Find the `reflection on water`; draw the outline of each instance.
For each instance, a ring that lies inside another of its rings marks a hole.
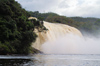
[[[0,56],[0,66],[100,66],[100,55],[47,55],[41,54],[37,54],[33,56]]]
[[[24,64],[28,63],[30,60],[31,59],[0,59],[0,66],[24,66]]]

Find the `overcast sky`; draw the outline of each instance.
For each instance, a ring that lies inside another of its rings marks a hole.
[[[100,18],[100,0],[15,0],[18,1],[22,6],[22,7],[29,11],[38,11],[42,13],[51,12],[58,13],[56,14],[63,15],[69,17],[75,16],[90,17],[96,17]]]

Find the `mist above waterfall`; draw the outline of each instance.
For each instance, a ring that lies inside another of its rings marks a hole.
[[[81,32],[77,29],[73,27],[63,24],[55,23],[44,22],[44,26],[49,30],[47,31],[40,32],[36,31],[36,33],[38,36],[37,40],[36,41],[32,46],[37,49],[45,53],[46,54],[100,54],[100,38],[88,37],[88,35],[86,36],[82,36]]]
[[[54,41],[49,41],[45,42],[42,46],[42,51],[47,54],[100,54],[100,38],[86,37],[81,37],[76,35],[70,34],[65,34],[67,35],[63,36],[60,37]]]
[[[53,41],[57,39],[62,36],[65,36],[65,34],[72,34],[80,36],[82,36],[81,32],[77,29],[73,27],[63,24],[55,23],[44,22],[44,26],[48,29],[48,31],[38,32],[38,30],[35,30],[35,32],[38,36],[38,39],[37,37],[35,44],[34,42],[32,46],[37,49],[41,51],[41,45],[47,41]]]

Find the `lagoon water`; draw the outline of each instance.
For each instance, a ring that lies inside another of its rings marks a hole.
[[[66,55],[54,55],[50,54],[52,55],[46,54],[35,54],[37,55],[29,56],[0,56],[0,66],[100,66],[100,55],[76,55],[72,54]]]

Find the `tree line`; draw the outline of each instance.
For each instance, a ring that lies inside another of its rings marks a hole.
[[[14,0],[0,0],[0,54],[27,54],[31,52],[32,50],[33,52],[31,45],[31,43],[35,41],[37,36],[33,31],[34,29],[34,24],[29,21],[28,18],[30,15],[26,10],[22,8],[20,4]]]
[[[52,23],[63,23],[63,24],[66,24],[75,27],[80,30],[81,32],[83,32],[84,35],[84,32],[88,33],[89,34],[93,36],[95,36],[100,33],[100,29],[99,29],[100,27],[99,27],[100,26],[100,18],[87,17],[87,18],[84,18],[84,17],[66,17],[66,16],[62,16],[55,13],[49,12],[49,13],[39,13],[39,11],[34,11],[34,12],[31,12],[29,11],[29,12],[31,16],[37,17],[37,18],[42,18],[42,20],[44,20],[49,22],[52,22]],[[85,31],[83,32],[83,31]]]

